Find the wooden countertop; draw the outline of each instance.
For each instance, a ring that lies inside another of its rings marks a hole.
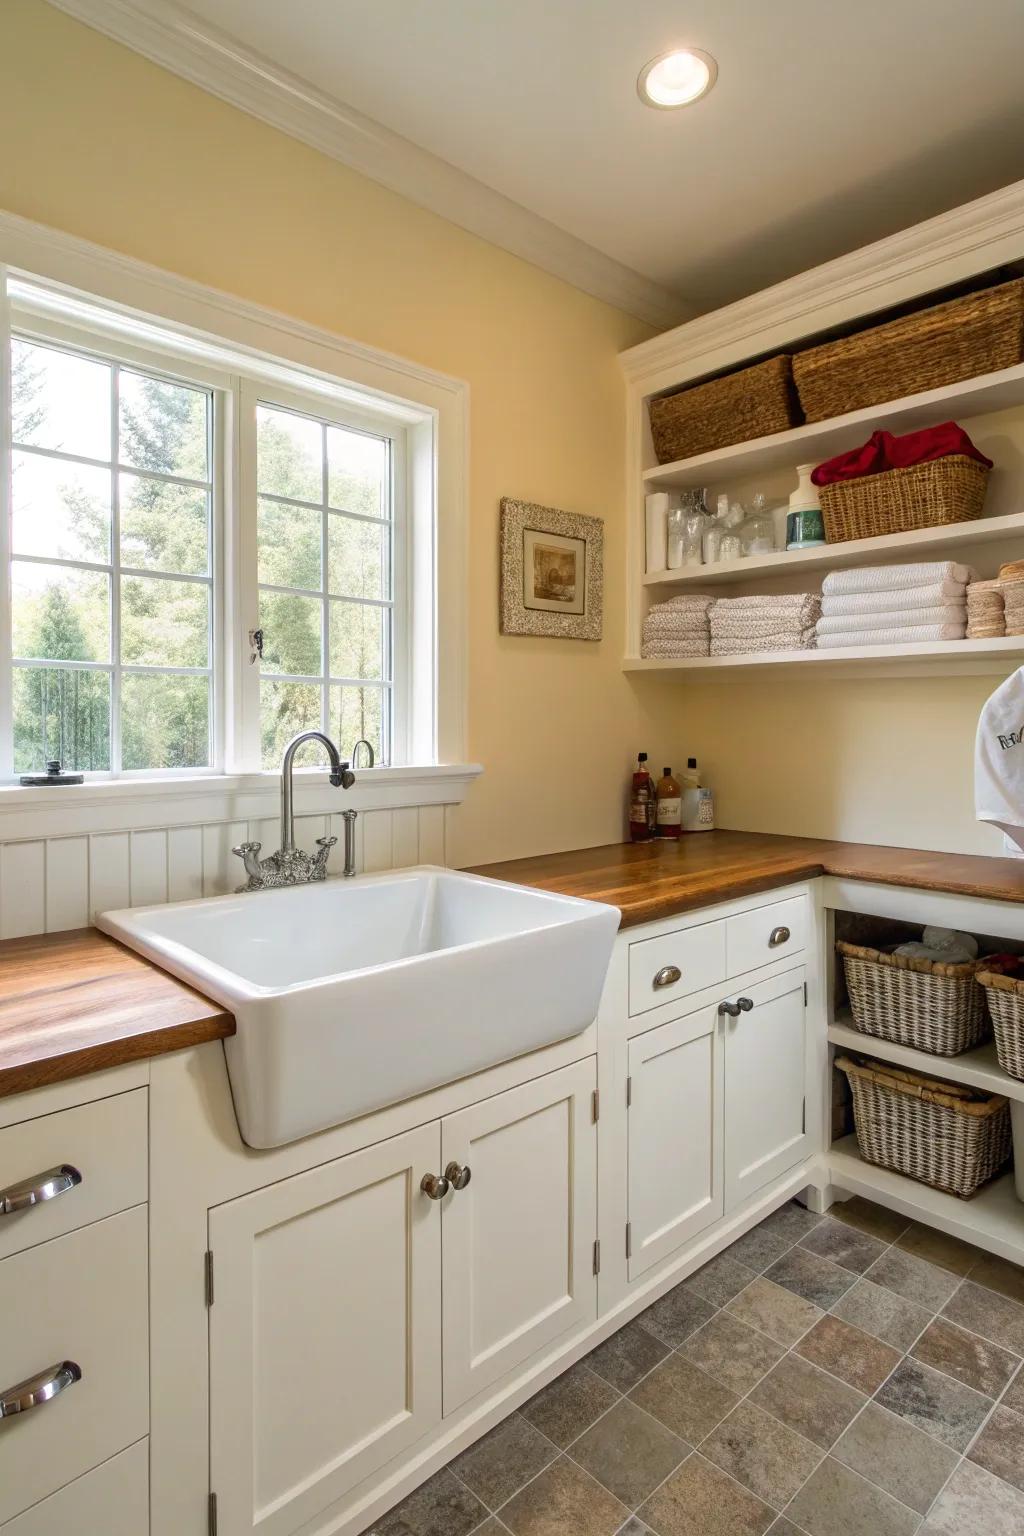
[[[85,929],[0,942],[0,1097],[95,1071],[222,1038],[235,1032],[234,1017],[206,998],[98,930]]]
[[[613,904],[621,909],[624,928],[744,895],[827,874],[852,879],[1024,903],[1024,860],[964,855],[794,837],[720,830],[684,836],[678,842],[626,843],[477,866],[468,872]]]

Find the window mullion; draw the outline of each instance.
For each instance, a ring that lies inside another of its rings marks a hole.
[[[321,677],[321,728],[325,734],[330,735],[330,600],[328,594],[328,520],[329,478],[326,422],[321,421],[321,467],[322,489],[321,524],[321,638],[322,652]]]
[[[111,488],[111,541],[110,638],[112,671],[110,709],[110,772],[119,777],[122,770],[121,708],[121,678],[120,529],[120,485],[116,467],[120,454],[119,410],[120,367],[116,362],[111,365],[111,441],[110,464]]]
[[[0,778],[9,779],[14,774],[12,696],[13,692],[10,535],[12,508],[12,462],[11,441],[13,420],[10,306],[7,289],[7,269],[0,265]]]

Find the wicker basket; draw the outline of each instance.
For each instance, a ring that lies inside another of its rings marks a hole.
[[[781,355],[732,374],[713,379],[671,395],[650,399],[649,412],[653,443],[659,463],[671,462],[785,430],[796,424],[799,418],[792,382],[791,358]]]
[[[837,950],[842,955],[854,1024],[862,1033],[941,1056],[953,1056],[980,1043],[989,1033],[984,994],[976,979],[979,963],[950,964],[891,954],[839,940]]]
[[[799,353],[793,358],[793,375],[806,421],[814,422],[1012,366],[1021,361],[1024,342],[1024,279],[1015,280]]]
[[[1024,981],[982,970],[978,974],[977,980],[984,987],[992,1022],[998,1060],[1004,1072],[1019,1080],[1024,1080]]]
[[[971,520],[981,516],[987,487],[988,467],[964,455],[952,455],[905,468],[897,468],[820,487],[819,493],[826,540],[835,543]]]
[[[1012,1154],[1012,1141],[1008,1099],[958,1085],[945,1083],[874,1061],[857,1062],[845,1056],[836,1058],[835,1065],[846,1074],[851,1087],[857,1140],[863,1159],[964,1199],[968,1198],[1001,1170]]]

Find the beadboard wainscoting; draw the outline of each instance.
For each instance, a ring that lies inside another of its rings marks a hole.
[[[6,939],[87,926],[104,910],[223,894],[235,889],[243,877],[241,861],[232,854],[231,848],[244,840],[260,840],[268,853],[279,845],[280,822],[273,817],[6,841],[0,844],[0,938]],[[356,870],[370,872],[420,863],[445,864],[447,805],[437,804],[361,811],[356,823]],[[339,874],[343,863],[344,824],[339,814],[296,817],[296,843],[311,849],[319,836],[336,835],[339,841],[331,856],[331,868]]]

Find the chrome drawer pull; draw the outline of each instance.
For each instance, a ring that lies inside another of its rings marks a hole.
[[[743,996],[734,1001],[724,1001],[718,1005],[718,1012],[720,1016],[739,1017],[741,1013],[752,1011],[754,1004],[750,998]]]
[[[64,1164],[22,1182],[0,1190],[0,1216],[10,1215],[56,1198],[82,1183],[82,1174],[71,1165]]]
[[[787,926],[781,925],[774,928],[771,932],[768,941],[769,947],[778,947],[788,942],[791,937],[791,931]]]
[[[448,1181],[451,1188],[456,1191],[460,1191],[466,1188],[471,1179],[471,1168],[467,1165],[461,1165],[456,1161],[451,1161],[445,1169],[444,1176]]]
[[[444,1175],[428,1174],[424,1175],[420,1183],[420,1188],[430,1199],[436,1201],[441,1200],[449,1193],[450,1184],[449,1179]]]
[[[681,971],[679,967],[674,965],[668,965],[661,968],[655,975],[653,979],[653,989],[661,989],[675,984],[681,980]]]
[[[46,1404],[82,1378],[81,1368],[73,1361],[62,1361],[36,1376],[0,1393],[0,1419],[12,1417]]]

